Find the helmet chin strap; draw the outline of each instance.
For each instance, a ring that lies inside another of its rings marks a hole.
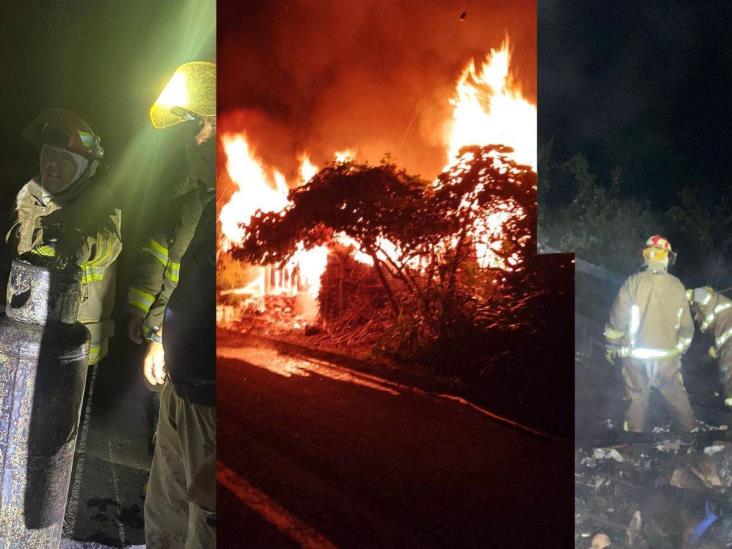
[[[87,158],[77,153],[74,153],[70,151],[66,151],[74,158],[76,165],[76,171],[74,176],[69,186],[73,185],[76,182],[83,176],[89,167],[90,162]]]

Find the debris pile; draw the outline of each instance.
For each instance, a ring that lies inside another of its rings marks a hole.
[[[671,548],[682,547],[732,547],[732,443],[722,439],[704,443],[700,437],[709,432],[720,438],[720,427],[702,426],[699,433],[680,438],[669,437],[665,429],[648,436],[647,440],[606,447],[578,448],[576,455],[575,480],[575,548],[600,549],[607,547]]]

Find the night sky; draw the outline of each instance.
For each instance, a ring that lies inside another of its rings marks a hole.
[[[732,41],[729,36],[732,19],[732,4],[725,1],[651,1],[581,2],[566,0],[538,0],[538,37],[539,143],[554,139],[552,158],[554,162],[563,162],[579,151],[586,155],[594,172],[605,182],[613,166],[621,166],[626,194],[646,198],[661,212],[676,201],[677,192],[684,186],[702,186],[715,196],[729,192],[732,169],[729,159],[732,116],[730,93],[732,86]],[[567,188],[551,190],[555,199],[566,200],[569,196]]]
[[[238,2],[218,0],[219,89],[219,113],[238,112],[238,119],[222,117],[219,128],[245,127],[256,150],[269,165],[277,167],[292,176],[296,172],[298,152],[308,151],[316,164],[323,166],[335,151],[350,147],[358,149],[358,159],[377,163],[387,152],[411,172],[434,178],[444,164],[444,124],[451,111],[448,101],[460,72],[472,57],[483,61],[491,48],[497,48],[508,32],[513,48],[515,74],[526,96],[536,100],[536,5],[534,0],[502,1],[395,0],[363,2],[303,1]],[[418,114],[407,134],[414,112]],[[467,13],[463,22],[458,21],[463,11]]]

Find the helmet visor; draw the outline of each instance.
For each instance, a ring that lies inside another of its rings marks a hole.
[[[206,62],[192,62],[179,66],[155,102],[150,109],[150,119],[155,128],[164,128],[196,117],[216,116],[216,68],[214,63]]]

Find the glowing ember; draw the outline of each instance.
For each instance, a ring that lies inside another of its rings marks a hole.
[[[302,154],[299,159],[300,163],[299,174],[301,184],[307,183],[319,170],[318,167],[311,162],[307,154]]]
[[[537,140],[536,117],[536,107],[524,98],[510,71],[510,53],[508,39],[497,50],[493,50],[480,68],[476,68],[475,62],[471,62],[462,73],[456,85],[456,95],[451,101],[454,107],[447,144],[448,154],[448,164],[454,161],[460,148],[469,145],[503,144],[514,148],[513,158],[519,163],[528,165],[536,170],[536,146]]]
[[[335,161],[338,163],[343,163],[351,161],[355,159],[355,153],[349,149],[346,149],[342,151],[337,151],[334,155]]]
[[[456,83],[455,93],[450,102],[454,106],[445,140],[448,163],[445,169],[456,174],[474,159],[468,154],[456,163],[458,152],[463,146],[499,144],[514,148],[513,158],[519,163],[529,165],[536,171],[536,108],[524,98],[510,71],[510,51],[507,39],[498,50],[492,50],[480,68],[473,62],[467,65]],[[230,244],[241,242],[246,231],[240,225],[246,226],[255,212],[279,212],[288,207],[289,186],[283,174],[265,166],[249,147],[245,134],[224,134],[221,138],[227,159],[226,168],[231,178],[239,187],[220,213],[223,233]],[[266,295],[281,294],[297,295],[307,292],[313,299],[317,299],[320,287],[320,279],[327,266],[328,247],[324,245],[308,250],[299,242],[297,250],[285,265],[263,267],[251,283],[241,290],[261,298]],[[509,254],[502,237],[503,225],[512,216],[524,216],[525,212],[508,203],[500,209],[478,217],[473,227],[473,242],[478,263],[482,267],[509,269],[518,265],[519,253]],[[299,158],[298,182],[293,187],[304,185],[318,172],[318,168],[304,152]],[[339,234],[334,237],[340,244],[352,247],[352,256],[362,263],[373,264],[373,259],[358,248],[358,243],[344,234]],[[377,257],[383,260],[399,257],[401,251],[390,242],[382,239],[377,242]],[[357,156],[355,150],[345,149],[334,154],[336,163],[349,162]],[[478,206],[469,199],[460,206],[461,210],[474,209]],[[410,260],[410,267],[420,269],[420,258]]]

